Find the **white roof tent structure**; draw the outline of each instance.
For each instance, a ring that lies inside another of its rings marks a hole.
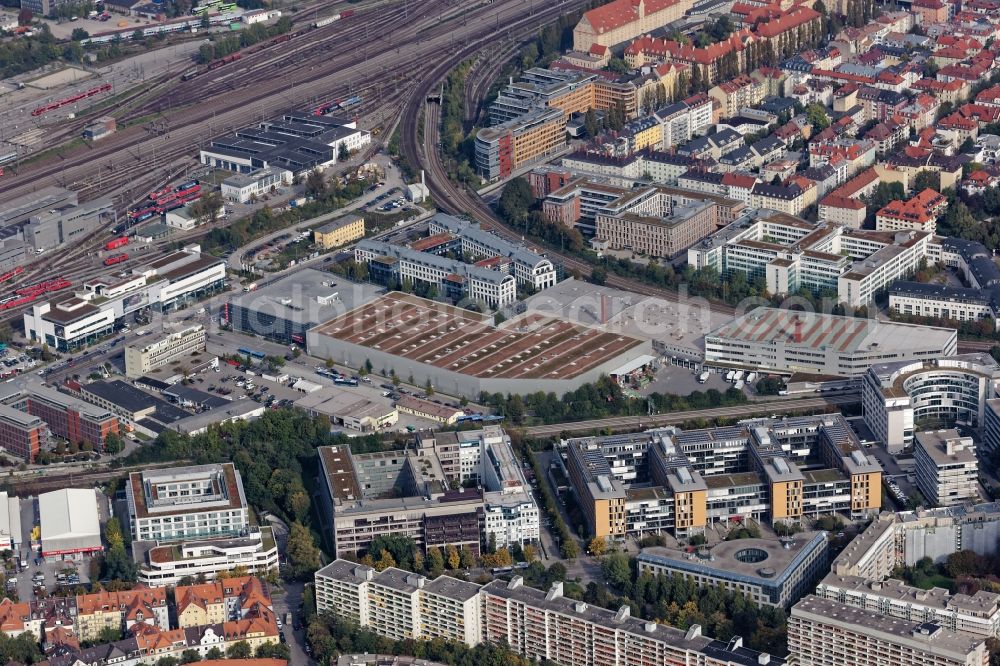
[[[63,489],[39,495],[38,501],[41,535],[42,557],[52,557],[102,551],[97,491],[90,489]]]

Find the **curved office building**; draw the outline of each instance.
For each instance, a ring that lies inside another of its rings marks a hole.
[[[953,426],[957,423],[977,427],[982,426],[986,401],[994,397],[1000,380],[1000,365],[988,354],[965,354],[926,361],[889,363],[872,366],[865,375],[862,385],[862,402],[866,422],[876,436],[885,443],[891,453],[897,453],[912,443],[915,430],[927,430]]]

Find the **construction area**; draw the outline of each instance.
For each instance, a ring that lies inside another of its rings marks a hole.
[[[546,390],[561,392],[571,390],[652,351],[650,342],[585,327],[562,319],[534,314],[528,314],[495,326],[491,317],[406,294],[392,292],[312,329],[308,332],[308,346],[311,354],[353,367],[361,367],[368,360],[378,369],[394,370],[400,378],[422,385],[428,382],[439,391],[475,398],[481,392],[526,393],[538,390],[542,379]]]

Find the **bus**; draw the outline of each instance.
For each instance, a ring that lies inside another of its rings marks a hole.
[[[358,380],[356,379],[340,376],[333,378],[333,384],[341,386],[345,386],[358,387]]]
[[[222,4],[217,7],[217,9],[220,13],[224,13],[237,11],[238,6],[234,3],[230,3],[228,4]]]
[[[251,357],[258,360],[262,360],[265,356],[265,354],[261,352],[256,351],[245,348],[239,348],[238,353],[242,355]]]

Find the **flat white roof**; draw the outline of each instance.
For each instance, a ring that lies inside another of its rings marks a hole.
[[[97,491],[90,489],[63,489],[39,495],[38,500],[42,547],[43,555],[98,549],[102,547],[100,533],[100,526]]]

